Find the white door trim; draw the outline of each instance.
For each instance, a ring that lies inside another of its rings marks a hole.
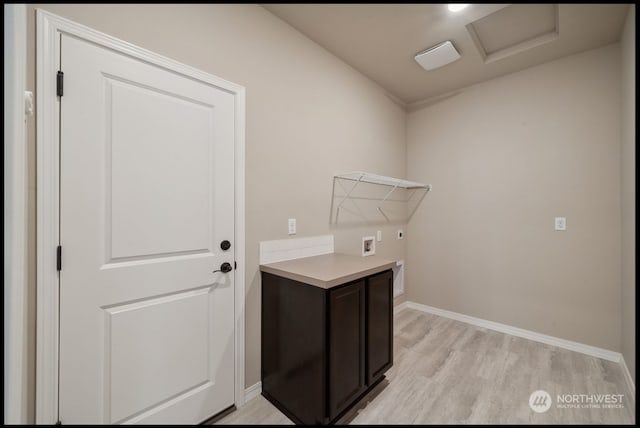
[[[27,335],[28,316],[26,295],[27,283],[26,272],[27,188],[27,148],[25,116],[26,65],[27,55],[26,5],[14,4],[5,4],[4,9],[4,86],[5,90],[4,107],[4,305],[4,424],[28,424],[27,367],[28,344]]]
[[[52,424],[58,421],[58,318],[59,310],[58,273],[56,269],[56,250],[59,232],[59,167],[58,138],[59,134],[58,109],[55,81],[59,65],[58,44],[60,34],[67,34],[93,43],[199,81],[215,86],[233,95],[235,100],[235,251],[238,267],[235,277],[235,404],[238,408],[245,402],[244,371],[245,228],[245,88],[217,77],[45,11],[37,9],[37,18],[37,137],[37,325],[36,374],[36,424]]]

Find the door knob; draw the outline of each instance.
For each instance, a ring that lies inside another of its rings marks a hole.
[[[221,249],[226,251],[227,250],[231,247],[231,243],[227,240],[223,240],[220,244]]]
[[[227,273],[233,270],[233,269],[230,263],[226,262],[225,262],[221,264],[220,269],[216,270],[215,269],[212,273],[220,272],[225,273]]]

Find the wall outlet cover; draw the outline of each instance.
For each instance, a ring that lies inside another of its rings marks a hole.
[[[371,236],[367,237],[363,237],[362,242],[362,256],[369,256],[375,254],[375,238],[374,236]]]

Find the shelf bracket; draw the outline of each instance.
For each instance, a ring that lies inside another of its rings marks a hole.
[[[381,207],[382,205],[389,197],[398,187],[398,186],[397,182],[396,184],[384,197],[377,206],[377,210],[384,216],[387,221],[389,221],[388,217],[384,212]]]
[[[389,197],[398,187],[398,184],[396,184],[385,196],[380,202],[378,205],[378,208],[380,208],[380,207]]]
[[[346,199],[350,196],[353,191],[361,181],[365,174],[361,174],[363,175],[360,175],[359,179],[355,181],[355,182],[351,188],[342,199],[337,206],[336,211],[336,223],[337,221],[338,213]],[[334,179],[335,181],[335,176]]]

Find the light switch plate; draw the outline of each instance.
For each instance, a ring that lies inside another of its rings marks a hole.
[[[295,235],[296,233],[296,220],[295,218],[292,218],[288,219],[288,234],[291,235]]]
[[[402,229],[399,229],[397,232],[397,239],[399,240],[403,239],[404,235],[404,233]]]
[[[376,236],[376,238],[377,242],[381,242],[382,240],[382,231],[378,230]]]

